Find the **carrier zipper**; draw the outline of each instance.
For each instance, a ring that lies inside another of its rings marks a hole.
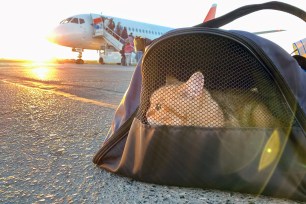
[[[190,34],[201,33],[206,34],[217,35],[232,39],[243,46],[249,50],[258,61],[265,67],[269,67],[272,69],[273,73],[270,70],[266,69],[272,77],[278,83],[276,83],[279,88],[281,93],[284,97],[291,110],[294,110],[293,106],[296,104],[297,110],[293,114],[295,115],[300,126],[303,127],[305,133],[306,128],[306,124],[303,124],[302,121],[306,121],[306,117],[296,99],[289,88],[286,84],[285,80],[269,57],[265,53],[258,45],[248,38],[240,34],[236,33],[231,33],[215,28],[191,27],[193,28],[182,28],[170,31],[156,40],[154,40],[147,51],[148,54],[151,47],[152,47],[160,41],[165,39],[179,35],[186,34]],[[263,63],[260,62],[265,62]]]
[[[138,109],[136,109],[136,110],[124,124],[111,136],[110,136],[108,140],[106,140],[100,149],[95,155],[93,159],[93,163],[98,164],[108,151],[119,142],[128,134],[128,130],[130,127],[136,115]]]

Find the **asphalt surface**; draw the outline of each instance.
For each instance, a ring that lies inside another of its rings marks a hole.
[[[58,65],[13,63],[0,63],[0,154],[0,203],[155,203],[275,203],[299,203],[294,201],[261,196],[251,195],[207,189],[184,188],[143,183],[113,174],[99,168],[92,163],[92,158],[100,147],[109,129],[114,112],[130,82],[135,67],[124,67],[112,65],[85,65],[63,64]]]

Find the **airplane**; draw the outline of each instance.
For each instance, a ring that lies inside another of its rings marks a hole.
[[[71,47],[73,52],[79,52],[78,58],[76,61],[77,64],[83,64],[82,53],[84,49],[97,50],[99,51],[99,63],[103,64],[113,62],[121,62],[121,54],[118,54],[126,40],[116,34],[115,30],[106,25],[108,22],[113,21],[115,25],[120,25],[121,28],[126,28],[128,33],[134,36],[140,36],[152,40],[157,38],[174,28],[157,25],[120,18],[96,14],[79,14],[67,18],[63,20],[59,24],[48,37],[48,40],[54,43],[67,47]],[[215,18],[217,4],[213,4],[205,17],[204,22]],[[137,63],[134,52],[132,54],[132,62]]]
[[[99,63],[103,64],[106,63],[121,63],[121,54],[119,53],[127,39],[124,39],[115,32],[116,28],[110,28],[108,22],[113,21],[115,26],[120,24],[120,28],[126,28],[128,33],[134,36],[140,36],[149,40],[153,40],[161,36],[167,32],[176,28],[173,28],[157,25],[110,16],[89,13],[91,14],[80,14],[69,17],[63,20],[59,24],[48,37],[48,40],[54,43],[67,47],[71,47],[73,52],[78,52],[78,58],[76,61],[77,64],[83,64],[82,53],[84,49],[95,50],[99,51]],[[213,4],[209,10],[203,22],[211,20],[215,18],[217,5]],[[273,30],[258,32],[254,32],[254,34],[262,34],[285,31],[280,29],[278,30]],[[136,55],[133,51],[132,56],[132,63],[137,64]]]

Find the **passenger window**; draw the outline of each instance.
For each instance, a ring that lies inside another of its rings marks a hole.
[[[80,19],[82,18],[79,19],[80,23],[81,24],[85,23],[84,19]]]

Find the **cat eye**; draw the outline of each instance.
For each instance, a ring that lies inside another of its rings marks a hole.
[[[161,108],[161,104],[157,103],[155,107],[155,108],[158,112]]]

